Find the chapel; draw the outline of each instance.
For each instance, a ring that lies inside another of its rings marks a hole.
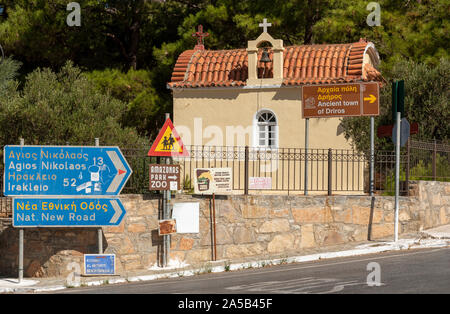
[[[302,85],[335,84],[361,82],[381,82],[383,78],[377,68],[380,62],[379,55],[374,44],[364,39],[351,43],[284,46],[282,39],[274,39],[268,32],[269,23],[265,20],[259,25],[264,29],[257,39],[248,41],[247,47],[228,50],[207,50],[202,39],[208,35],[201,27],[192,35],[199,38],[194,48],[180,54],[174,68],[171,79],[167,85],[173,95],[173,122],[181,136],[185,145],[228,146],[247,146],[268,149],[299,147],[305,147],[305,120],[302,116]],[[351,149],[351,144],[345,139],[339,118],[316,118],[309,121],[309,147],[314,148]]]

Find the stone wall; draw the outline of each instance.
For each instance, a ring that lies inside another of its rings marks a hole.
[[[328,196],[234,195],[216,197],[216,221],[217,259],[231,261],[247,257],[262,258],[299,254],[306,249],[363,240],[391,237],[394,231],[394,196],[378,196],[374,198],[367,196]],[[122,195],[121,199],[128,213],[120,226],[103,228],[103,246],[106,253],[115,253],[117,261],[116,272],[121,274],[144,269],[159,264],[161,256],[162,238],[158,236],[158,218],[161,214],[160,199],[141,195]],[[97,253],[97,228],[26,228],[25,233],[25,251],[24,258],[25,276],[66,276],[71,270],[66,266],[72,262],[83,263],[83,254]],[[399,228],[400,233],[409,233],[436,226],[450,223],[450,183],[422,182],[413,184],[413,197],[400,197]],[[211,212],[211,201],[209,197],[178,195],[174,198],[174,202],[200,202],[200,232],[196,234],[177,234],[171,236],[170,259],[182,261],[188,264],[204,263],[212,259]],[[0,275],[17,275],[18,232],[5,221],[0,227]]]

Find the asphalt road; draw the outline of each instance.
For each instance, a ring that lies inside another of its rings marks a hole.
[[[356,294],[415,293],[419,294],[438,293],[450,294],[450,248],[438,248],[382,253],[357,257],[343,258],[306,263],[298,263],[266,267],[262,268],[193,276],[133,283],[67,289],[53,293],[86,294],[156,294],[160,293],[169,294],[290,294],[311,293],[316,294],[331,293]]]

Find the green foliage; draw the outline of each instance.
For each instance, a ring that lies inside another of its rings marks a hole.
[[[122,118],[122,124],[126,126],[133,127],[143,136],[152,137],[156,136],[155,130],[158,130],[158,125],[165,112],[170,112],[170,109],[165,106],[161,98],[152,86],[151,72],[144,70],[135,70],[131,69],[125,73],[117,69],[107,69],[102,71],[96,70],[86,75],[102,93],[107,93],[127,104],[127,109]]]
[[[245,48],[248,40],[255,39],[262,31],[257,25],[266,17],[272,25],[269,31],[273,37],[283,39],[285,45],[332,43],[344,43],[357,41],[362,37],[374,42],[382,60],[381,69],[386,80],[402,78],[406,83],[411,122],[420,122],[421,137],[443,139],[448,138],[448,123],[443,123],[447,108],[448,88],[442,89],[444,79],[448,82],[449,0],[432,0],[410,1],[378,0],[381,7],[381,26],[373,27],[366,24],[368,1],[358,0],[243,0],[187,0],[161,1],[139,0],[78,0],[81,7],[81,27],[69,27],[66,23],[68,1],[64,0],[5,0],[9,17],[0,19],[0,41],[7,55],[12,55],[23,64],[21,71],[24,76],[39,67],[48,67],[57,72],[70,59],[84,71],[89,72],[89,78],[101,92],[109,92],[113,98],[120,100],[128,104],[121,118],[122,125],[136,127],[141,135],[152,137],[156,134],[164,119],[164,113],[172,110],[172,96],[166,85],[170,80],[174,65],[180,53],[195,46],[195,39],[191,36],[200,23],[210,35],[204,42],[207,49]],[[367,119],[350,119],[343,122],[347,135],[359,149],[368,148]],[[387,115],[390,99],[389,85],[382,92],[382,115],[377,120],[377,125],[390,123]],[[382,148],[389,146],[390,140],[377,140],[377,147]],[[420,83],[421,74],[428,79]],[[439,117],[432,122],[430,117]]]
[[[130,145],[143,143],[133,128],[124,128],[119,124],[126,104],[96,90],[85,76],[70,61],[56,73],[47,68],[42,69],[38,68],[27,76],[22,90],[10,89],[8,93],[0,94],[0,144],[16,144],[21,136],[27,144],[93,144],[94,138],[99,137],[101,145]]]
[[[438,0],[406,1],[401,3],[396,0],[381,0],[376,2],[380,4],[381,12],[381,25],[376,27],[369,26],[366,22],[366,17],[370,13],[366,8],[368,1],[355,0],[335,1],[331,11],[313,26],[317,42],[342,43],[356,41],[360,38],[366,38],[374,43],[384,63],[384,70],[389,70],[394,66],[399,58],[409,58],[418,62],[436,65],[441,57],[448,57],[448,52],[446,48],[449,38],[449,24],[448,15],[450,4],[448,0]]]
[[[420,159],[414,167],[410,171],[410,180],[433,180],[433,171],[432,167],[433,165],[431,160],[427,162],[421,159]],[[440,154],[436,154],[436,176],[440,178],[440,181],[450,181],[450,164],[448,158]]]
[[[415,122],[419,124],[419,135],[421,139],[427,139],[448,140],[450,135],[450,127],[448,121],[450,121],[450,111],[448,106],[449,92],[448,83],[450,80],[450,60],[442,58],[436,66],[412,61],[399,60],[390,72],[391,78],[396,80],[405,79],[405,113],[406,117],[410,123]],[[355,118],[346,118],[342,119],[345,137],[352,140],[355,148],[361,151],[367,151],[369,147],[370,120],[366,117],[357,117]],[[375,118],[375,130],[382,125],[393,124],[391,116],[391,85],[389,81],[385,87],[381,89],[380,102],[380,116]],[[393,145],[390,138],[379,138],[375,137],[375,143],[376,149],[387,150],[393,150]]]
[[[431,159],[427,161],[419,158],[416,164],[410,168],[409,177],[409,181],[416,181],[421,180],[426,181],[430,181],[434,180],[433,175],[433,164]],[[448,157],[438,153],[436,156],[436,175],[439,181],[450,181],[450,165]],[[386,178],[385,182],[383,182],[383,195],[395,195],[395,170],[392,170]],[[399,175],[399,181],[402,182],[406,180],[406,172],[404,168],[400,168]]]
[[[17,82],[14,80],[17,78],[21,63],[11,58],[6,58],[0,65],[0,94],[6,94],[8,90],[17,88]]]

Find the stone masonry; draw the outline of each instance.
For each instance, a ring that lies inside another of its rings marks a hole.
[[[301,253],[302,250],[350,242],[391,237],[394,231],[394,196],[377,196],[373,199],[369,196],[331,196],[233,195],[216,197],[216,222],[217,260],[231,261],[247,257],[259,259],[277,256],[288,256]],[[149,268],[160,263],[162,243],[157,231],[161,199],[143,195],[120,195],[121,199],[128,213],[120,226],[103,228],[103,246],[106,253],[116,253],[116,272],[120,274]],[[97,253],[97,230],[93,228],[26,228],[25,233],[25,252],[24,256],[25,276],[30,277],[65,276],[74,270],[69,267],[73,261],[82,265],[84,253]],[[400,197],[399,228],[401,233],[408,233],[450,223],[450,183],[419,181],[413,185],[413,197]],[[212,260],[211,209],[211,199],[207,197],[177,194],[173,202],[200,202],[200,232],[196,234],[176,234],[171,236],[170,259],[190,264],[205,263]],[[17,274],[18,252],[18,231],[10,226],[8,220],[2,219],[0,226],[0,275],[13,275]]]

